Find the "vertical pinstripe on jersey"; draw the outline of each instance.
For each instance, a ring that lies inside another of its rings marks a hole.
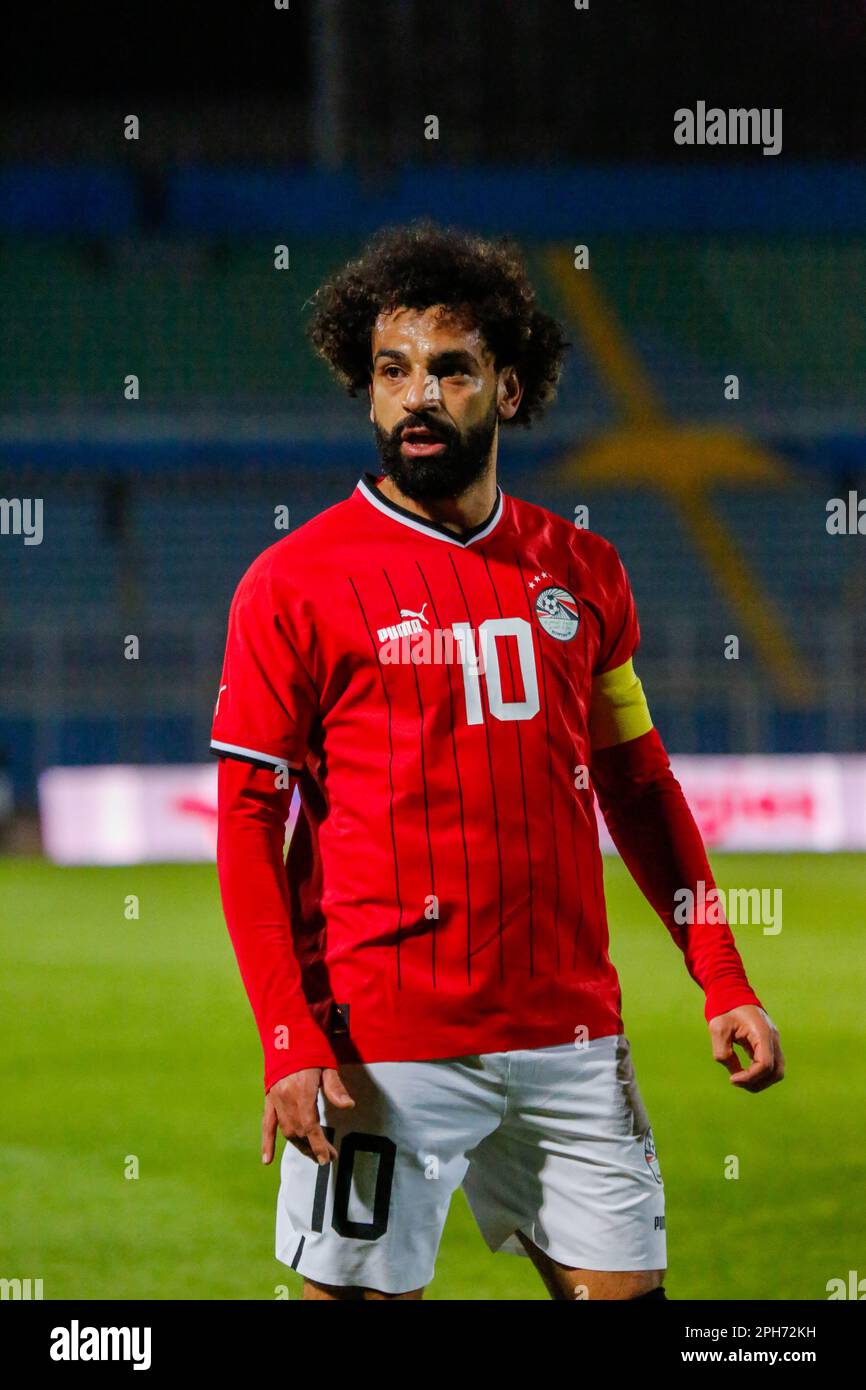
[[[496,783],[490,739],[489,721],[485,718],[483,722],[485,736],[497,848],[499,883],[498,935],[500,979],[505,979],[503,930],[504,896],[504,884],[503,869],[496,790]],[[476,628],[462,582],[456,568],[453,555],[448,556],[464,606],[467,619],[475,632]],[[467,941],[467,966],[468,976],[471,980],[471,942]]]
[[[417,667],[414,660],[411,664],[419,712],[420,763],[425,820],[425,829],[430,879],[430,890],[435,899],[436,892],[435,883],[435,870],[430,831],[430,815],[424,735],[424,710]],[[387,571],[383,568],[382,572],[395,604],[396,622],[400,622],[400,604]],[[432,938],[432,972],[435,987],[435,953],[436,919],[434,915]]]
[[[467,978],[471,983],[471,896],[468,848],[465,830],[465,811],[462,781],[457,750],[455,719],[455,706],[451,668],[451,663],[444,662],[448,685],[450,716],[449,722],[456,783],[458,795],[462,847],[463,851],[466,899],[467,929]],[[428,596],[437,629],[442,628],[437,608],[430,584],[420,562],[416,560],[416,566]],[[436,939],[434,922],[433,982],[435,988],[435,943]],[[501,918],[502,887],[500,855],[500,922]]]
[[[577,822],[578,802],[582,800],[574,786],[572,770],[571,772],[573,793],[572,802],[572,846],[574,858],[574,864],[578,882],[577,900],[579,905],[579,915],[575,925],[572,944],[572,958],[571,969],[575,969],[578,940],[583,928],[585,918],[583,892],[583,875],[578,851]],[[568,681],[568,686],[574,698],[578,728],[580,723],[580,707],[574,679]],[[588,659],[587,645],[588,635],[586,624],[582,622],[583,634],[583,654],[584,664]],[[567,567],[567,585],[569,592],[575,593],[570,560]]]
[[[388,730],[389,760],[388,766],[390,797],[389,804],[389,813],[395,880],[395,893],[398,906],[398,915],[396,955],[397,988],[401,987],[400,951],[403,919],[403,906],[399,883],[399,871],[394,820],[393,742],[392,717],[392,707],[372,630],[355,584],[349,575],[349,581],[359,608],[364,625],[370,640],[375,664],[379,671],[383,694],[386,702],[388,718],[387,722]]]
[[[529,832],[525,777],[520,720],[514,721],[517,738],[518,758],[523,809],[524,840],[526,849],[529,896],[529,948],[530,976],[534,975],[534,929],[533,900],[534,890]],[[486,556],[481,553],[500,619],[504,616],[498,591],[494,582]],[[512,692],[515,687],[510,645],[506,644]]]
[[[556,972],[560,967],[559,915],[560,895],[560,874],[558,837],[555,826],[552,763],[552,750],[547,685],[546,664],[543,641],[537,631],[537,624],[533,623],[533,608],[524,573],[518,554],[515,550],[514,557],[523,587],[529,621],[537,644],[542,677],[542,687],[544,699],[545,737],[547,749],[549,818],[550,824],[550,835],[554,853],[555,895],[554,918],[556,958]]]
[[[606,919],[604,909],[604,895],[602,874],[601,857],[597,847],[597,832],[594,795],[590,784],[587,795],[574,798],[587,825],[587,841],[591,869],[589,886],[592,899],[592,921],[595,925],[597,947],[595,957],[596,965],[601,961],[604,947],[604,931]],[[585,631],[583,657],[585,674],[591,683],[592,671],[587,648],[588,635]],[[584,922],[584,898],[581,892],[579,898],[581,910],[581,929]],[[587,752],[591,762],[591,746]],[[575,937],[575,952],[577,944],[577,937]]]

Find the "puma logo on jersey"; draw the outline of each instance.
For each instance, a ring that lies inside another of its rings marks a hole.
[[[429,621],[424,614],[428,603],[424,602],[420,611],[400,608],[400,616],[405,620],[399,623],[381,628],[377,631],[377,638],[381,642],[412,635],[423,631],[421,623],[429,625]]]
[[[403,618],[417,618],[423,622],[428,623],[425,614],[427,603],[425,602],[419,612],[405,608],[400,608],[400,616]]]

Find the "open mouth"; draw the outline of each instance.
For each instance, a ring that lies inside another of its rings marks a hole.
[[[423,427],[406,427],[401,434],[401,451],[406,455],[413,457],[429,456],[444,451],[447,446],[446,442],[438,435]]]

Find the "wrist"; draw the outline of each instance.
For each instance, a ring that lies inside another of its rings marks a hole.
[[[714,1018],[738,1007],[753,1006],[763,1010],[763,1006],[755,993],[746,981],[734,981],[726,980],[708,986],[705,992],[705,1018],[708,1023]]]

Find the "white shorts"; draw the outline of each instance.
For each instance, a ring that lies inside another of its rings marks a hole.
[[[581,1269],[624,1271],[666,1268],[664,1190],[649,1121],[636,1083],[628,1039],[615,1034],[585,1044],[500,1052],[442,1060],[341,1065],[340,1074],[355,1103],[354,1109],[337,1110],[319,1097],[319,1117],[340,1157],[337,1164],[319,1165],[287,1142],[282,1157],[276,1228],[276,1257],[315,1282],[401,1293],[429,1284],[453,1191],[461,1185],[490,1250],[526,1254],[515,1234],[518,1230],[559,1263]]]

